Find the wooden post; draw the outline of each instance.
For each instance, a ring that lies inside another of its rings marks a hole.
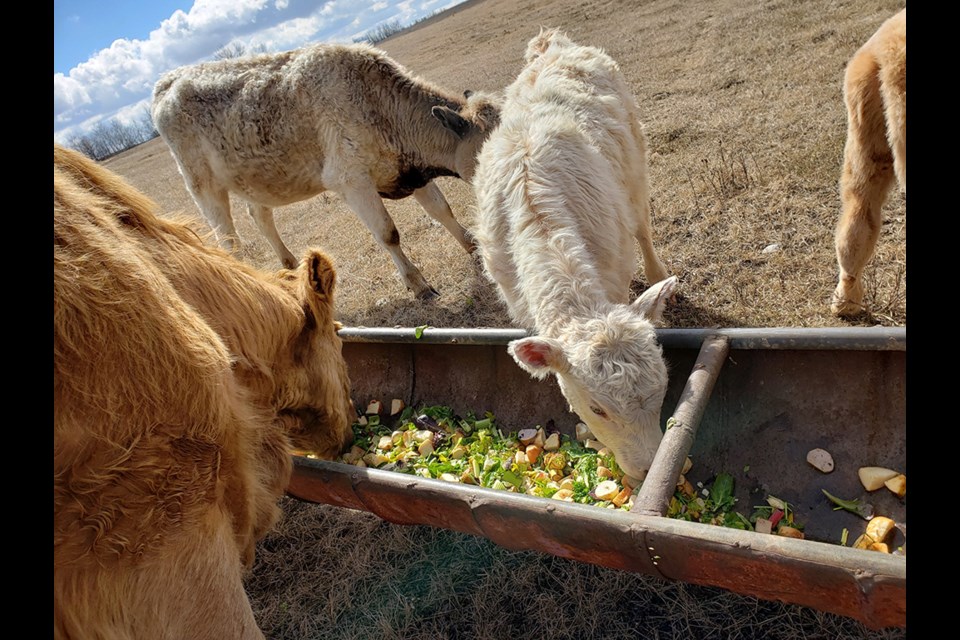
[[[672,417],[667,423],[667,429],[647,476],[644,480],[637,500],[631,511],[641,515],[656,516],[666,516],[670,500],[675,490],[683,464],[693,444],[696,432],[718,376],[729,350],[728,339],[722,336],[711,336],[703,341],[698,357]]]

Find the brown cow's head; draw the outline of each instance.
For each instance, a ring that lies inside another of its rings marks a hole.
[[[319,251],[311,250],[296,271],[281,271],[281,279],[295,294],[301,302],[304,316],[302,329],[293,342],[288,365],[276,369],[276,395],[274,404],[289,433],[292,445],[296,448],[311,451],[323,458],[331,459],[340,454],[353,439],[351,427],[355,414],[350,395],[350,386],[347,367],[342,355],[342,342],[337,334],[340,324],[334,320],[333,299],[336,276],[334,267],[328,257]]]

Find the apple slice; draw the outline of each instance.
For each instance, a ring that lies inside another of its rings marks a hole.
[[[891,491],[899,497],[905,497],[906,487],[906,478],[904,474],[898,474],[898,475],[885,481],[884,485]]]
[[[899,475],[898,472],[883,467],[869,466],[867,467],[861,467],[858,471],[860,481],[867,491],[874,491],[883,486],[886,481]]]

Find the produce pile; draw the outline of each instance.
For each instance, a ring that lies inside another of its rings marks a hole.
[[[395,399],[387,419],[381,420],[382,404],[375,399],[353,426],[355,440],[351,449],[340,458],[340,462],[501,490],[613,509],[630,510],[642,481],[624,474],[617,464],[612,452],[596,440],[583,423],[578,424],[576,438],[563,434],[549,422],[547,426],[504,432],[492,414],[459,416],[446,406],[423,407],[416,411]],[[802,538],[803,526],[794,519],[794,510],[788,503],[771,496],[748,517],[735,510],[734,481],[730,474],[720,472],[709,486],[695,487],[684,477],[693,464],[688,457],[669,507],[667,517],[696,522]]]

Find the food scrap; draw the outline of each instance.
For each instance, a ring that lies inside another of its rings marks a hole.
[[[504,433],[492,414],[458,416],[447,406],[403,407],[390,426],[381,421],[379,400],[369,402],[364,418],[353,425],[355,439],[353,447],[340,458],[341,462],[542,497],[623,510],[631,509],[643,480],[624,475],[611,452],[581,423],[576,426],[576,439],[563,434],[549,422],[547,430],[539,426]],[[720,473],[698,494],[685,475],[694,463],[687,457],[666,516],[683,520],[802,538],[802,526],[794,520],[793,508],[773,496],[749,518],[735,510],[734,479],[730,474]]]

